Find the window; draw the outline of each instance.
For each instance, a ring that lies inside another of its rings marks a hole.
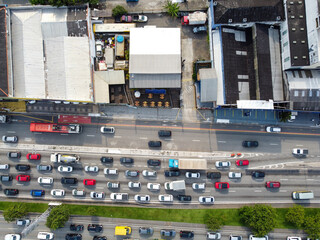
[[[294,96],[297,97],[299,96],[299,91],[295,90],[294,92]]]
[[[317,92],[316,96],[319,97],[320,95],[320,91],[318,89]]]
[[[312,90],[309,90],[309,97],[312,97]]]
[[[303,98],[305,95],[305,91],[301,91],[302,94],[301,95]]]
[[[283,44],[283,48],[284,47],[288,46],[288,42],[286,42]]]
[[[284,59],[284,62],[286,62],[290,60],[290,57],[288,57]]]
[[[282,32],[283,37],[286,33],[287,35],[287,30],[286,30]]]

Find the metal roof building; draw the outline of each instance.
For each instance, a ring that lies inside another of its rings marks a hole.
[[[8,67],[7,50],[6,52],[7,46],[7,38],[6,17],[6,8],[4,7],[0,7],[0,97],[7,97],[9,94],[8,73]]]
[[[145,28],[134,28],[130,30],[130,43],[129,72],[130,76],[129,87],[132,88],[181,88],[181,51],[180,28],[164,28],[149,27]]]

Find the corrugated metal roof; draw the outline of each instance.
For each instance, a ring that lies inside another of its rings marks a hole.
[[[218,92],[217,81],[218,81],[216,71],[215,69],[200,69],[199,71],[201,87],[201,91],[200,95],[201,99],[201,102],[208,102],[217,101],[217,96]]]
[[[130,88],[181,88],[181,74],[130,74],[130,78],[129,85]]]

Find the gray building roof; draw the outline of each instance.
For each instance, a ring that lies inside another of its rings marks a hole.
[[[204,69],[199,69],[200,83],[200,101],[203,102],[213,102],[217,101],[218,90],[217,77],[216,70],[211,68],[202,68]]]
[[[283,0],[214,0],[215,5],[214,10],[214,23],[217,24],[245,23],[246,22],[269,22],[280,21],[285,19],[283,3]]]
[[[6,8],[4,7],[0,7],[0,97],[7,97],[9,93],[8,78],[8,73],[7,69],[8,69],[7,48],[7,38],[6,17]]]
[[[181,74],[179,73],[177,74],[130,74],[129,88],[181,88]]]

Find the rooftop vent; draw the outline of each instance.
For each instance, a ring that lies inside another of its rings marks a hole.
[[[295,3],[292,1],[291,0],[290,5],[293,5]]]
[[[296,17],[292,15],[292,16],[289,17],[292,19],[294,19]]]
[[[302,1],[298,1],[299,4],[302,5]]]
[[[306,59],[306,56],[302,56],[303,59]]]
[[[305,16],[302,15],[300,15],[299,18],[301,19]]]
[[[303,40],[302,39],[301,44],[305,44],[305,40]]]
[[[292,31],[296,31],[296,28],[292,28]]]
[[[228,19],[228,23],[232,23],[234,21],[232,19]]]
[[[294,56],[294,59],[298,59],[298,56]]]
[[[304,31],[304,28],[300,28],[300,31]]]
[[[277,16],[276,19],[278,21],[282,20],[281,19],[281,16]]]
[[[218,2],[214,1],[213,4],[213,6],[217,6]]]
[[[294,39],[293,44],[296,44],[298,42],[295,40]]]
[[[243,18],[243,22],[247,22],[247,18]]]

